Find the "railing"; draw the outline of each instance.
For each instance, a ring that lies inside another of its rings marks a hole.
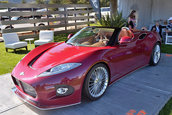
[[[1,2],[0,7],[1,9],[4,8],[9,10],[6,12],[0,12],[0,16],[3,17],[9,17],[9,19],[5,20],[1,20],[1,24],[4,28],[0,29],[2,33],[8,33],[15,32],[19,33],[20,37],[20,39],[23,39],[31,37],[36,37],[38,36],[38,32],[41,30],[53,29],[55,33],[56,34],[63,33],[67,33],[77,31],[80,27],[84,25],[88,25],[91,23],[89,19],[94,20],[94,17],[89,14],[93,12],[91,5],[87,4],[70,4],[66,5],[54,4],[11,4],[13,3],[3,4]],[[31,8],[32,10],[33,11],[11,11],[12,8]],[[13,20],[12,17],[21,17],[24,19],[17,20]],[[35,8],[39,8],[41,10],[33,10]],[[29,34],[25,34],[29,32],[31,33]],[[59,10],[54,10],[54,9],[58,9]]]

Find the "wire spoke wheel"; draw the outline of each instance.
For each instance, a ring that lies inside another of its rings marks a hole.
[[[92,72],[88,81],[88,88],[89,92],[92,97],[97,98],[101,96],[102,94],[103,96],[103,94],[107,88],[109,80],[109,77],[107,69],[103,67],[99,67],[95,68],[93,72]]]
[[[159,63],[161,56],[161,48],[159,43],[156,43],[152,51],[152,53],[149,64],[153,66],[157,65]]]
[[[160,46],[158,45],[156,45],[154,51],[154,53],[153,60],[155,64],[159,62],[160,56],[161,55],[160,52],[161,54],[160,50]]]

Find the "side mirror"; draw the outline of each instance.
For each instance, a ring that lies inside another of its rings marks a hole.
[[[69,39],[75,34],[72,33],[70,34],[69,34],[67,38]]]
[[[131,38],[128,36],[123,36],[125,37],[121,37],[121,39],[119,41],[120,44],[125,44],[131,42],[132,38]]]

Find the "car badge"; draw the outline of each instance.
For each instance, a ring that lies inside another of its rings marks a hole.
[[[23,76],[24,74],[24,72],[21,72],[20,75]]]

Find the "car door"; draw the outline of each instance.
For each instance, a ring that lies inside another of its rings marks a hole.
[[[139,48],[138,48],[136,44],[137,42],[137,40],[133,39],[132,41],[124,44],[119,44],[111,47],[115,47],[113,48],[109,51],[107,56],[108,56],[110,67],[111,65],[112,71],[111,73],[112,77],[112,81],[119,78],[120,77],[134,70],[142,65],[141,59],[142,59],[141,53]]]
[[[147,32],[137,32],[135,33],[136,39],[135,37],[136,41],[136,45],[138,50],[140,54],[139,53],[140,57],[140,61],[141,59],[142,61],[141,60],[140,63],[143,67],[143,65],[147,64],[147,54],[148,48],[146,46],[147,42],[146,38],[148,34]]]

